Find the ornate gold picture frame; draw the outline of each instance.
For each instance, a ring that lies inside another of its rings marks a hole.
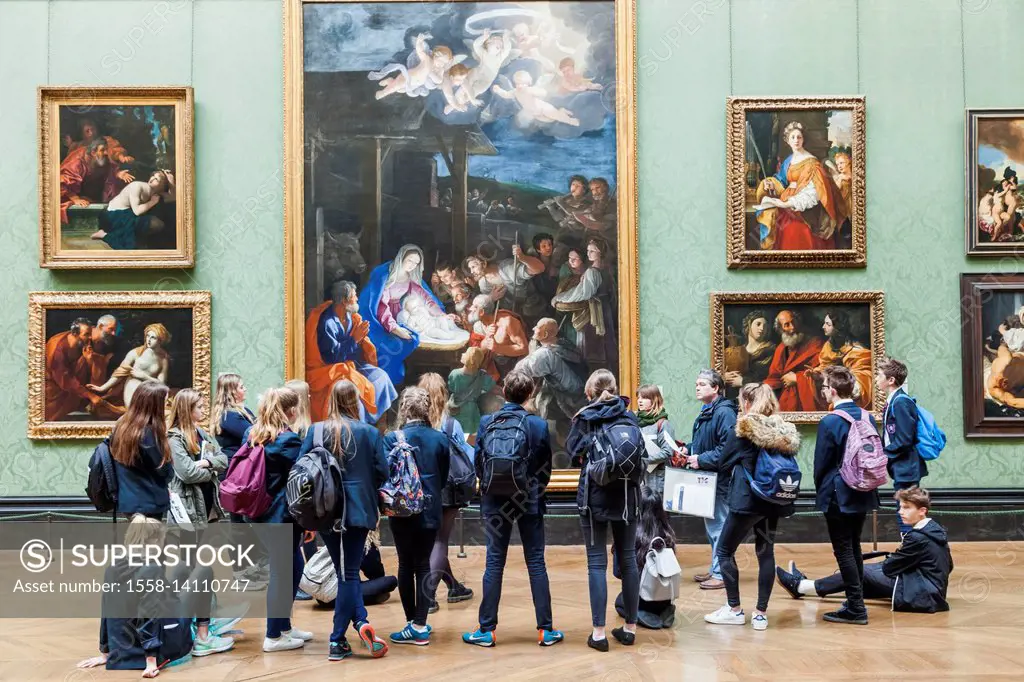
[[[40,267],[59,269],[116,268],[192,268],[195,258],[193,115],[193,89],[185,86],[69,87],[43,86],[38,89],[39,199]]]
[[[726,381],[728,397],[734,397],[744,383],[765,383],[774,387],[785,419],[798,423],[816,423],[829,412],[821,393],[822,370],[829,364],[843,364],[851,370],[856,381],[854,398],[860,406],[879,415],[884,408],[886,396],[874,386],[874,369],[885,356],[885,304],[883,291],[850,291],[843,292],[745,293],[712,293],[710,302],[711,348],[712,367],[722,373]]]
[[[28,402],[29,414],[28,437],[36,439],[78,439],[106,437],[129,401],[136,386],[147,379],[161,380],[173,393],[184,388],[194,388],[202,396],[205,410],[209,407],[211,380],[211,294],[207,291],[177,291],[85,292],[33,292],[29,293]]]
[[[453,301],[444,297],[462,288],[476,294],[484,279],[503,277],[542,258],[567,258],[572,243],[562,235],[578,231],[581,271],[587,270],[591,237],[600,235],[606,299],[590,318],[554,306],[552,292],[539,299],[561,321],[560,334],[579,320],[578,339],[595,331],[588,354],[606,344],[605,366],[617,372],[621,393],[633,395],[639,379],[636,120],[636,0],[570,0],[506,2],[284,0],[285,180],[285,348],[288,378],[305,378],[312,386],[314,409],[332,381],[354,375],[317,343],[326,323],[347,329],[348,321],[324,320],[345,306],[329,305],[333,284],[349,281],[358,289],[359,318],[370,325],[373,363],[364,352],[353,361],[366,381],[363,404],[371,415],[424,372],[438,372],[454,386],[450,372],[463,367],[464,342],[419,343],[420,331],[410,342],[390,319],[378,318],[382,287],[409,276],[427,306],[458,317]],[[509,287],[492,289],[498,316],[520,318],[521,328],[509,336],[530,338],[538,321],[525,302],[528,288],[513,275]],[[527,151],[531,136],[556,138],[566,149],[594,144],[594,153],[564,154],[555,179],[541,176],[552,167],[540,158],[554,148],[550,143]],[[551,490],[575,491],[579,473],[557,446]],[[490,350],[497,378],[515,363]],[[553,441],[563,440],[568,419],[558,415]],[[561,280],[560,261],[546,269],[553,285]],[[556,255],[543,255],[545,232]],[[465,431],[475,431],[474,418],[466,418]],[[406,265],[422,279],[397,271]],[[468,316],[460,327],[472,335]],[[340,21],[353,31],[334,31]],[[491,396],[480,396],[483,413]],[[374,22],[356,21],[371,14]]]
[[[736,97],[727,99],[727,263],[729,268],[793,268],[866,267],[865,180],[865,97]]]

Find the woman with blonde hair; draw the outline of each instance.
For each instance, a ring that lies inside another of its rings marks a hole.
[[[158,519],[163,519],[170,507],[168,484],[173,475],[172,458],[167,436],[165,411],[168,389],[163,383],[145,382],[139,386],[134,399],[124,415],[115,424],[109,440],[109,445],[118,485],[117,512],[129,515],[139,513]]]
[[[299,408],[297,412],[295,421],[291,425],[292,430],[301,438],[305,438],[307,431],[311,424],[310,386],[306,381],[298,379],[293,379],[286,382],[284,386],[294,391],[299,397]]]
[[[766,612],[775,576],[774,542],[779,519],[793,514],[793,504],[777,504],[763,499],[752,491],[751,481],[761,450],[793,457],[799,450],[800,438],[796,428],[778,415],[779,405],[773,389],[765,384],[746,384],[740,389],[739,400],[742,413],[725,444],[719,470],[732,472],[728,503],[729,511],[715,549],[724,580],[728,604],[705,616],[706,623],[744,625],[745,617],[740,602],[738,569],[735,558],[737,548],[750,531],[754,531],[755,552],[758,562],[758,600],[750,625],[756,630],[765,630],[768,624]]]
[[[612,629],[612,635],[620,644],[634,645],[639,603],[639,576],[635,552],[635,543],[640,504],[640,478],[628,478],[603,487],[591,482],[587,473],[588,464],[595,453],[595,435],[607,429],[633,426],[637,430],[636,441],[643,442],[635,415],[627,409],[628,399],[619,395],[615,377],[608,369],[599,369],[592,373],[585,385],[584,392],[589,403],[574,416],[565,447],[573,458],[582,461],[581,481],[576,495],[586,547],[593,631],[587,641],[589,647],[607,653],[609,646],[605,630],[607,602],[607,537],[610,531],[621,576],[625,627]]]
[[[235,373],[222,373],[217,377],[215,396],[211,410],[210,431],[216,438],[218,443],[229,461],[244,442],[245,433],[255,421],[255,415],[245,405],[247,390],[241,376]]]
[[[209,522],[224,518],[225,514],[220,505],[218,475],[227,469],[228,460],[212,437],[199,426],[203,417],[200,393],[190,388],[186,388],[178,392],[172,400],[167,436],[171,451],[174,474],[169,484],[169,490],[180,498],[194,530],[194,541],[198,541]]]
[[[326,448],[338,461],[343,471],[343,484],[345,495],[344,518],[339,518],[336,527],[322,532],[321,536],[334,564],[338,582],[338,590],[334,605],[333,629],[330,637],[328,660],[339,661],[352,655],[352,648],[345,637],[350,623],[371,657],[380,658],[387,653],[388,647],[369,623],[360,580],[360,572],[368,535],[378,527],[378,489],[386,480],[388,469],[382,446],[382,440],[378,430],[360,419],[360,403],[359,390],[353,382],[341,379],[333,384],[328,401],[328,415],[326,420],[315,424],[308,430],[300,451],[300,456],[319,446]]]
[[[441,433],[430,426],[431,401],[427,391],[418,387],[408,387],[401,393],[398,417],[399,429],[386,435],[383,442],[384,452],[390,453],[401,438],[413,448],[425,499],[425,507],[422,513],[407,517],[390,517],[390,524],[398,560],[398,586],[407,625],[403,630],[390,634],[390,641],[397,644],[429,645],[431,630],[427,626],[428,611],[436,585],[431,585],[430,560],[436,536],[442,522],[442,489],[447,482],[449,465],[448,439]]]
[[[262,446],[266,473],[266,491],[272,503],[261,517],[252,520],[256,523],[290,524],[292,533],[290,554],[270,551],[270,579],[267,594],[268,613],[278,611],[285,604],[292,605],[303,570],[303,563],[299,549],[304,533],[302,528],[294,522],[288,511],[285,490],[289,473],[298,458],[302,442],[290,426],[295,421],[300,401],[298,394],[289,388],[269,388],[260,398],[255,422],[248,432],[246,440],[251,447]],[[293,628],[290,618],[268,618],[266,635],[263,645],[264,653],[300,648],[314,637],[312,633]],[[291,565],[291,581],[285,579],[289,561]]]
[[[453,574],[448,555],[450,537],[460,508],[468,507],[468,500],[460,504],[452,499],[450,486],[445,485],[442,491],[442,521],[436,537],[430,559],[431,574],[439,576],[448,588],[447,603],[456,603],[472,599],[474,591],[457,580]],[[430,425],[444,434],[452,446],[460,448],[473,464],[475,449],[468,444],[466,436],[459,422],[448,414],[449,396],[447,384],[438,373],[426,373],[421,376],[417,385],[428,393],[430,401]],[[430,613],[437,612],[436,590],[431,599]]]

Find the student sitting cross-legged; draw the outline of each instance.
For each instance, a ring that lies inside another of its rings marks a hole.
[[[538,632],[538,645],[549,646],[564,640],[564,633],[553,628],[550,587],[544,558],[545,548],[544,521],[546,488],[550,478],[552,453],[547,423],[539,417],[529,414],[523,407],[535,391],[535,379],[516,369],[505,376],[503,390],[506,403],[500,410],[482,419],[477,436],[475,462],[481,490],[481,510],[485,525],[487,552],[478,630],[463,635],[464,643],[493,648],[496,642],[495,632],[504,571],[513,524],[518,526],[530,582]]]
[[[912,529],[905,534],[901,545],[880,563],[866,564],[864,568],[864,598],[869,599],[884,599],[891,602],[893,611],[933,613],[950,610],[946,597],[949,578],[953,565],[945,529],[928,515],[931,499],[928,491],[917,487],[897,491],[901,521]],[[816,580],[808,580],[791,561],[788,572],[780,567],[776,569],[779,584],[795,598],[815,595],[821,597],[845,591],[845,587],[841,573]]]

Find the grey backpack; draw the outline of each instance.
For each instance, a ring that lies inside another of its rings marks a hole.
[[[674,601],[679,592],[681,569],[672,547],[667,546],[663,538],[655,537],[651,543],[640,579],[640,598],[646,601]]]

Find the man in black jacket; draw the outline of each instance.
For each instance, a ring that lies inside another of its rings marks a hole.
[[[824,614],[824,621],[865,625],[868,621],[863,592],[864,569],[861,548],[861,534],[867,513],[878,506],[877,491],[858,491],[847,485],[840,473],[851,423],[862,419],[863,411],[852,399],[855,380],[849,369],[839,364],[825,368],[822,392],[826,404],[833,404],[833,411],[822,419],[818,428],[814,461],[814,479],[817,509],[824,514],[834,554],[844,582],[847,599],[846,604],[838,610]],[[875,429],[875,421],[867,414],[871,426]]]
[[[900,504],[899,513],[903,522],[911,528],[895,552],[888,553],[883,563],[867,564],[864,570],[864,598],[869,599],[891,600],[893,611],[932,613],[948,611],[949,607],[946,597],[949,576],[954,568],[945,529],[938,523],[927,516],[931,501],[929,491],[916,487],[898,491],[896,496]],[[791,561],[789,572],[777,567],[776,571],[778,582],[792,596],[798,599],[806,595],[826,596],[844,591],[845,587],[841,573],[813,581],[807,579]]]
[[[918,486],[922,478],[928,474],[927,466],[917,449],[917,430],[918,410],[915,401],[907,393],[904,387],[908,373],[907,367],[900,361],[888,357],[877,367],[876,384],[887,393],[886,407],[883,414],[883,430],[882,434],[884,449],[888,459],[887,469],[896,491]],[[898,515],[899,532],[905,535],[910,529]]]
[[[731,480],[731,471],[723,470],[720,465],[725,443],[736,427],[737,409],[735,402],[724,397],[725,385],[723,378],[716,370],[704,369],[699,372],[695,384],[696,398],[703,403],[701,410],[694,422],[692,442],[684,449],[689,467],[697,469],[717,471],[717,482],[714,518],[704,520],[708,540],[711,546],[712,560],[708,572],[694,576],[694,580],[700,583],[701,589],[725,589],[716,553],[717,544],[728,513],[728,497]]]

